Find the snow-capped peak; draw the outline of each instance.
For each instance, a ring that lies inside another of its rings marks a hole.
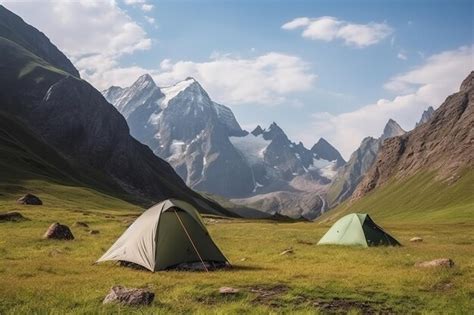
[[[202,99],[204,96],[209,98],[207,94],[200,85],[195,79],[191,77],[187,77],[186,79],[175,84],[171,86],[161,88],[162,93],[166,96],[161,100],[161,106],[163,109],[167,107],[171,99],[175,98],[181,93],[187,90],[194,94],[198,97]]]
[[[131,85],[132,89],[134,87],[138,89],[142,89],[148,87],[156,87],[156,85],[152,77],[148,74],[145,74],[141,76]]]

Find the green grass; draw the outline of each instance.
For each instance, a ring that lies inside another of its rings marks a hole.
[[[379,218],[380,222],[435,223],[461,223],[474,221],[474,170],[470,169],[461,173],[459,179],[453,183],[437,179],[435,173],[421,173],[406,179],[390,182],[375,190],[363,198],[354,202],[346,202],[323,216],[322,220],[331,222],[348,213],[357,212],[368,213]]]
[[[207,223],[211,235],[235,267],[231,270],[208,273],[178,272],[147,272],[118,267],[111,263],[92,265],[142,210],[130,204],[87,188],[68,186],[37,180],[26,180],[13,187],[0,186],[0,211],[19,211],[31,220],[18,223],[0,223],[0,314],[52,313],[56,314],[125,313],[155,314],[198,313],[204,314],[281,313],[318,313],[320,307],[328,307],[321,311],[364,312],[363,303],[372,310],[402,313],[474,313],[474,262],[471,257],[474,250],[474,221],[469,220],[460,225],[455,222],[441,224],[428,222],[412,224],[385,220],[384,228],[405,246],[397,248],[360,248],[321,246],[314,245],[330,226],[319,223],[273,223],[266,221],[248,221],[236,219],[212,220]],[[135,309],[115,305],[103,306],[101,301],[112,285],[150,288],[157,294],[152,306]],[[77,239],[71,241],[53,241],[40,238],[48,226],[56,221],[69,225]],[[457,265],[451,269],[421,270],[413,266],[416,262],[441,257],[451,257]],[[14,200],[24,191],[31,191],[43,198],[44,206],[20,206]],[[216,292],[220,286],[231,286],[241,289],[240,293],[234,296],[221,296]],[[86,229],[71,226],[76,221],[87,222],[91,229],[101,230],[99,235],[89,235]],[[425,242],[414,244],[408,241],[413,236],[422,236]],[[295,254],[282,256],[278,254],[289,247],[293,248]],[[373,219],[379,223],[379,214],[373,214]],[[262,295],[262,290],[267,293],[275,290],[274,294]]]

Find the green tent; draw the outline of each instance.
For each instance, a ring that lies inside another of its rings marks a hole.
[[[399,242],[387,233],[372,220],[368,214],[353,213],[348,215],[347,215],[337,221],[319,241],[318,245],[328,244],[343,245],[359,245],[365,247],[383,245],[392,245],[390,246],[400,245]]]
[[[228,264],[228,261],[212,240],[197,211],[193,206],[183,201],[173,199],[163,201],[144,212],[121,236],[112,246],[97,262],[113,260],[137,264],[151,271],[163,270],[177,266],[184,263],[201,263],[207,271],[206,265],[213,264]]]

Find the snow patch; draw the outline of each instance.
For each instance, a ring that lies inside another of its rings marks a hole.
[[[163,112],[161,110],[159,113],[155,112],[149,116],[148,123],[152,124],[153,125],[157,125],[161,117]]]
[[[186,150],[187,148],[186,142],[175,140],[174,139],[170,145],[170,152],[171,154],[170,159],[176,158],[180,158]]]
[[[167,107],[170,100],[176,97],[179,93],[183,91],[196,81],[192,80],[194,79],[190,79],[179,82],[172,86],[166,87],[161,88],[162,93],[166,96],[162,98],[160,106],[163,109]]]
[[[234,146],[247,160],[249,164],[253,165],[258,164],[263,162],[264,153],[269,144],[270,144],[271,140],[265,140],[262,135],[256,136],[249,134],[243,137],[229,137],[230,141]]]

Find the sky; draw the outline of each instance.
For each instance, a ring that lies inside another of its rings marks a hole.
[[[43,32],[72,60],[82,77],[101,90],[113,85],[129,86],[143,73],[150,73],[158,85],[167,86],[191,76],[198,80],[214,101],[230,106],[243,128],[251,130],[259,123],[264,128],[274,121],[286,131],[290,139],[310,147],[321,137],[327,138],[347,159],[365,136],[380,136],[387,120],[393,118],[406,130],[412,129],[428,106],[438,107],[448,95],[457,91],[462,81],[474,67],[474,10],[472,1],[451,0],[361,1],[273,1],[267,0],[213,1],[89,0],[62,1],[46,0],[0,0],[3,5]]]

